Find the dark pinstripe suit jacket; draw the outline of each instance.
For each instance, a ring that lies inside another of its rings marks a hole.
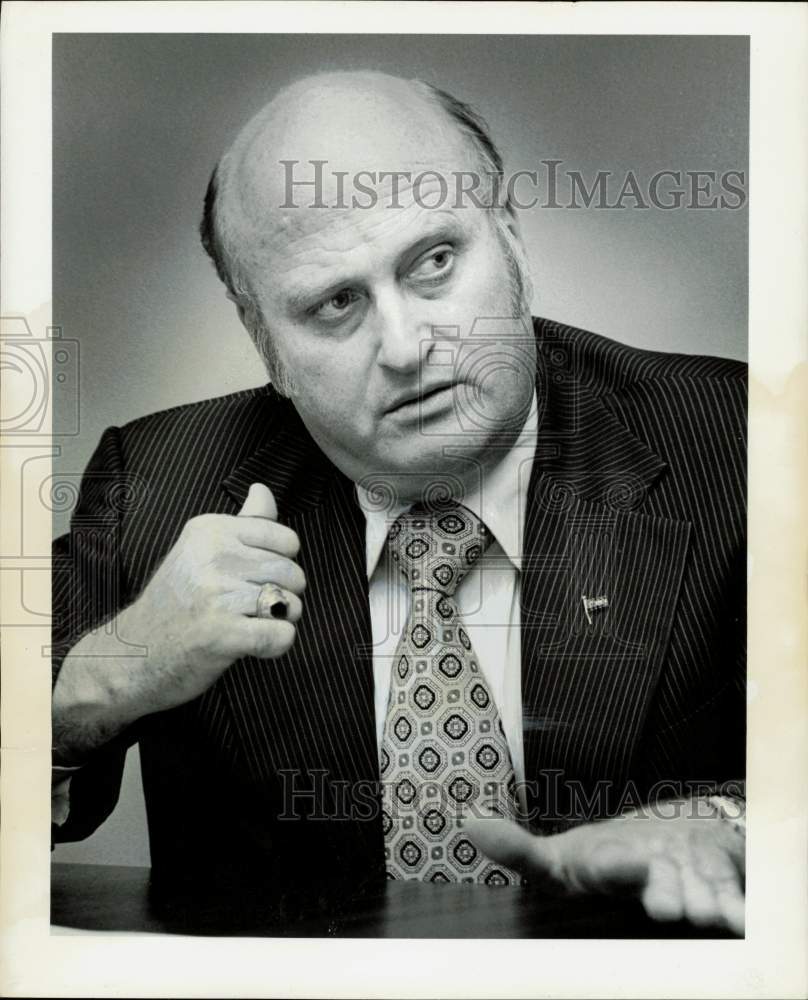
[[[540,431],[526,518],[522,580],[522,681],[526,777],[535,780],[541,823],[582,816],[585,799],[597,816],[619,806],[622,796],[646,795],[660,782],[720,782],[741,779],[744,771],[745,512],[745,367],[735,361],[639,351],[580,330],[538,319]],[[54,573],[55,666],[78,637],[136,597],[189,518],[204,512],[237,513],[253,480],[271,486],[283,520],[301,536],[300,561],[308,579],[304,618],[293,650],[277,661],[239,660],[203,697],[177,709],[146,717],[94,757],[72,780],[70,817],[56,839],[77,839],[90,833],[115,806],[126,745],[139,740],[154,873],[163,876],[317,881],[335,872],[373,877],[383,870],[381,825],[368,789],[378,780],[363,519],[351,484],[317,449],[289,404],[267,387],[169,410],[106,432],[87,470],[69,536],[57,540]],[[609,595],[609,610],[587,627],[580,595]],[[304,819],[278,818],[296,810]]]

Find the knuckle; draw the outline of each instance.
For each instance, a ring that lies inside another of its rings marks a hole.
[[[184,532],[194,535],[199,534],[206,534],[210,532],[215,516],[210,514],[201,514],[193,517],[188,520],[183,528]]]
[[[278,552],[288,559],[294,559],[300,551],[300,540],[292,530],[281,525],[276,525],[275,544]]]
[[[293,592],[302,590],[305,586],[305,577],[300,567],[289,559],[279,557],[271,561],[267,568],[267,574],[272,580]]]
[[[298,555],[300,548],[300,541],[296,532],[286,526],[280,525],[276,525],[276,534],[279,551],[290,559],[294,559]]]
[[[246,602],[246,597],[242,590],[236,586],[231,581],[223,586],[218,587],[215,597],[216,606],[228,614],[237,614],[241,612]]]
[[[223,657],[229,660],[238,655],[239,648],[225,615],[211,613],[194,623],[194,627],[189,630],[188,643],[189,651],[196,657],[213,656],[219,658]]]
[[[191,552],[196,562],[201,562],[214,558],[220,553],[222,546],[222,524],[221,519],[218,515],[204,514],[195,517],[186,522],[180,536],[185,548]]]
[[[260,658],[273,659],[283,655],[292,645],[296,636],[296,630],[293,624],[287,621],[269,622],[265,620],[254,620],[250,653]]]
[[[207,597],[214,596],[221,590],[220,579],[213,566],[208,564],[199,571],[196,581],[196,589]]]

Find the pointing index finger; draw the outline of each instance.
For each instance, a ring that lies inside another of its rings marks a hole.
[[[557,891],[566,887],[560,860],[550,837],[545,838],[532,834],[511,820],[492,814],[488,816],[469,815],[463,819],[463,828],[483,853],[493,860],[505,865],[542,884]]]

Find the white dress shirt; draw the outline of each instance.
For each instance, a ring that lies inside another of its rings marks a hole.
[[[518,784],[525,780],[522,725],[520,576],[526,501],[536,444],[537,414],[535,395],[530,413],[517,442],[485,477],[482,487],[463,499],[463,505],[479,516],[494,537],[485,554],[460,583],[455,598],[478,661],[500,713]],[[410,591],[400,571],[392,567],[385,543],[392,523],[410,504],[398,505],[380,512],[360,485],[356,492],[366,518],[366,564],[372,633],[376,735],[380,750],[389,697],[391,673],[395,650],[410,609]]]

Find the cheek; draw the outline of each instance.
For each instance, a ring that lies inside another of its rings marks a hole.
[[[473,256],[465,270],[459,291],[459,296],[465,304],[465,310],[476,318],[483,316],[490,317],[495,316],[508,317],[512,316],[511,299],[511,271],[502,251],[492,234],[490,242]]]
[[[521,408],[525,397],[532,397],[536,368],[535,342],[531,331],[524,328],[522,316],[515,316],[511,268],[493,234],[492,241],[475,259],[473,267],[468,268],[462,296],[465,318],[466,342],[461,353],[470,381],[485,391],[490,404],[496,401],[503,406]]]
[[[364,399],[367,381],[361,367],[361,362],[347,344],[337,344],[300,338],[296,343],[294,350],[288,353],[288,367],[296,387],[296,401],[310,413],[318,415],[323,421],[350,420],[359,413],[358,401]]]

